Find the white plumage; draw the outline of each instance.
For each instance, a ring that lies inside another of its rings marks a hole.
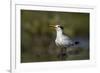
[[[66,35],[63,34],[63,31],[60,25],[56,25],[55,27],[56,31],[56,37],[55,42],[57,46],[62,46],[67,48],[68,47],[73,44],[72,40]]]
[[[55,42],[58,47],[61,47],[61,55],[64,55],[62,56],[67,55],[67,51],[66,53],[67,48],[72,46],[75,45],[76,45],[80,42],[73,42],[70,38],[69,36],[63,34],[63,27],[59,25],[54,25],[56,26],[50,25],[56,29],[56,37]]]

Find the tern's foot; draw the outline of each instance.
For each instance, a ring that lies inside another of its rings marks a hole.
[[[66,56],[67,54],[66,53],[62,53],[61,56]]]
[[[67,58],[68,56],[68,54],[66,53],[60,53],[59,55],[58,53],[58,58]]]

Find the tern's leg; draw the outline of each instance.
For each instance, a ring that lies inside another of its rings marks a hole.
[[[62,52],[62,56],[66,56],[67,57],[68,56],[67,52],[67,48],[65,47],[63,47]]]
[[[60,46],[60,51],[58,55],[58,57],[61,57],[63,53],[63,47]]]
[[[67,51],[67,48],[62,47],[60,52],[59,57],[61,60],[66,60],[66,59],[68,56],[66,49]]]

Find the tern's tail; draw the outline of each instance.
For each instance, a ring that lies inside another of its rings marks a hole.
[[[73,46],[77,45],[81,42],[78,41],[75,41],[72,45]]]
[[[79,41],[75,41],[74,44],[77,45],[79,44]]]
[[[69,46],[74,46],[79,44],[81,42],[75,41],[74,43]]]

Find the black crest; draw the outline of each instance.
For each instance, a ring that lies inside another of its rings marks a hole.
[[[61,29],[64,29],[63,26],[60,26]]]

